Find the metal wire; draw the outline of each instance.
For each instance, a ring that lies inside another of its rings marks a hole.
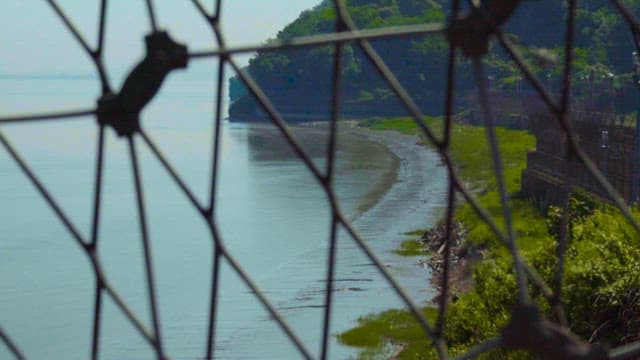
[[[27,359],[21,351],[11,339],[4,331],[0,326],[0,338],[7,347],[11,353],[15,356],[16,359],[20,360]]]
[[[485,74],[481,60],[477,58],[473,60],[476,73],[476,81],[478,82],[479,100],[481,103],[485,127],[490,146],[493,165],[504,219],[507,232],[508,247],[512,255],[514,263],[514,268],[518,288],[519,302],[524,303],[529,302],[526,279],[523,271],[521,259],[518,253],[518,249],[516,243],[516,236],[513,225],[512,214],[509,202],[509,196],[507,192],[504,177],[503,163],[499,149],[494,120],[488,105],[487,87]]]
[[[339,118],[341,93],[342,74],[344,51],[344,43],[335,43],[334,48],[334,57],[331,111],[329,140],[326,154],[327,164],[324,181],[327,187],[332,188],[334,176],[337,127],[337,122]],[[331,225],[327,265],[323,326],[323,330],[320,354],[321,359],[327,359],[330,333],[330,324],[333,301],[333,297],[335,269],[337,246],[337,232],[340,219],[334,213],[331,218]],[[336,1],[334,5],[339,12],[335,26],[336,34],[348,29],[343,20],[342,9]],[[331,195],[332,208],[336,208],[335,197]]]
[[[239,46],[226,48],[220,47],[214,50],[193,51],[189,55],[191,59],[218,57],[235,54],[252,53],[258,51],[286,50],[291,49],[313,47],[342,42],[350,42],[365,39],[374,40],[387,38],[391,39],[424,35],[444,34],[446,31],[446,27],[439,24],[419,24],[415,25],[408,25],[383,28],[343,31],[339,33],[334,33],[296,37],[288,40],[272,40],[268,44]],[[216,19],[207,15],[205,16],[210,19]]]
[[[0,117],[0,124],[23,122],[66,119],[75,118],[94,115],[96,110],[90,109],[88,110],[80,110],[64,112],[59,112],[42,114],[22,115],[10,116],[4,117]]]
[[[147,227],[146,213],[140,169],[134,139],[129,136],[128,141],[132,172],[134,176],[134,185],[136,196],[136,202],[138,210],[139,222],[143,249],[148,291],[149,302],[156,343],[155,350],[159,360],[164,358],[160,323],[158,310],[151,250],[150,242]]]
[[[563,181],[563,201],[562,206],[563,210],[560,228],[557,241],[557,254],[558,260],[557,262],[553,286],[554,290],[554,297],[552,303],[560,324],[566,327],[568,324],[562,302],[562,286],[565,264],[566,251],[568,246],[568,239],[570,210],[569,206],[571,187],[571,179],[569,172],[569,166],[572,155],[571,151],[567,151],[566,161],[565,178]],[[565,46],[564,73],[561,100],[561,113],[558,115],[565,119],[570,119],[570,104],[571,80],[570,71],[573,61],[573,47],[575,32],[576,12],[577,2],[574,0],[569,0],[569,14],[567,18],[567,30],[565,36]]]
[[[447,209],[445,221],[445,242],[443,270],[442,273],[440,298],[437,321],[435,329],[435,334],[439,337],[439,341],[444,341],[445,320],[445,315],[448,307],[450,287],[449,284],[449,277],[451,262],[452,237],[454,219],[456,196],[456,185],[451,179],[454,175],[449,167],[448,179],[449,181],[447,199]],[[456,48],[453,44],[449,44],[447,75],[447,88],[445,108],[445,116],[444,137],[440,147],[447,149],[451,140],[451,125],[453,113],[453,96],[455,92],[456,60]],[[452,2],[452,10],[450,15],[450,19],[454,19],[458,17],[459,13],[460,1],[458,0]]]
[[[529,282],[538,287],[553,306],[557,305],[561,325],[567,325],[560,304],[567,239],[566,229],[562,230],[558,242],[558,261],[553,287],[548,286],[536,270],[523,259],[517,246],[493,117],[488,105],[489,97],[481,56],[473,58],[485,125],[506,231],[502,231],[461,180],[450,156],[456,69],[458,44],[450,40],[444,115],[444,135],[440,140],[425,122],[420,108],[373,47],[369,41],[421,35],[440,36],[448,34],[453,23],[459,19],[460,1],[452,0],[449,24],[424,24],[364,30],[357,29],[343,0],[333,0],[336,17],[335,32],[327,34],[302,37],[255,46],[228,47],[220,27],[222,0],[215,1],[213,13],[209,13],[198,0],[190,0],[215,35],[215,50],[197,51],[187,54],[189,59],[218,58],[211,165],[210,194],[207,205],[201,204],[180,174],[170,163],[148,133],[142,128],[123,138],[128,142],[146,275],[146,283],[153,330],[147,329],[106,278],[101,265],[98,250],[103,184],[102,178],[106,149],[104,123],[98,125],[91,232],[88,240],[83,236],[19,153],[0,130],[0,142],[91,262],[95,283],[91,352],[92,359],[97,359],[99,355],[103,294],[108,296],[155,352],[157,359],[169,359],[165,353],[155,283],[152,250],[148,232],[144,196],[144,186],[136,149],[136,140],[139,136],[176,185],[198,211],[210,231],[212,246],[211,287],[204,359],[215,357],[218,303],[220,298],[220,264],[225,261],[248,287],[304,358],[328,359],[336,259],[338,254],[337,233],[342,227],[402,300],[433,343],[439,357],[446,360],[449,356],[444,334],[450,286],[452,237],[456,196],[460,196],[469,203],[478,216],[510,251],[513,260],[520,303],[530,303]],[[336,149],[340,108],[344,48],[347,42],[355,43],[408,111],[426,138],[439,154],[448,173],[446,228],[443,271],[437,321],[434,327],[427,321],[418,305],[386,269],[383,263],[342,212],[334,189]],[[243,267],[227,249],[220,233],[217,221],[217,185],[220,175],[220,132],[222,123],[225,69],[231,67],[253,95],[287,143],[324,191],[331,210],[329,232],[321,346],[317,357],[293,330]],[[330,45],[333,51],[331,111],[327,141],[326,168],[323,172],[311,159],[269,98],[247,71],[234,59],[234,55],[259,51],[276,51]],[[618,194],[577,142],[570,120],[570,94],[577,0],[569,0],[564,58],[563,89],[559,102],[554,99],[532,72],[498,26],[504,19],[496,20],[488,7],[478,6],[477,2],[469,0],[473,13],[482,19],[482,25],[500,44],[556,117],[568,140],[569,156],[580,161],[597,181],[634,228],[640,233],[640,226]],[[107,70],[102,61],[105,38],[107,0],[101,0],[97,44],[93,49],[55,0],[46,1],[94,63],[101,82],[103,96],[112,93]],[[58,120],[99,115],[95,108],[30,115],[0,115],[0,124]],[[477,345],[455,359],[470,359],[503,345],[503,337],[498,337]],[[610,350],[609,357],[613,359],[633,358],[640,354],[640,342]],[[618,0],[610,1],[636,33],[640,33],[640,26],[627,7]],[[1,327],[0,339],[17,359],[25,359],[25,354]],[[153,0],[146,0],[149,22],[154,33],[158,32]],[[563,228],[567,225],[568,207],[565,202]],[[497,0],[486,4],[497,6],[506,0]],[[566,192],[573,186],[566,180]]]

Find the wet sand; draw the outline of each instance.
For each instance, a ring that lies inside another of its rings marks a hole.
[[[422,147],[414,146],[416,138],[391,131],[378,131],[357,127],[355,121],[346,121],[340,124],[337,139],[334,185],[342,204],[348,203],[347,208],[343,209],[353,221],[377,204],[381,199],[397,181],[401,163],[416,158],[409,153],[426,150]],[[273,126],[265,124],[251,125],[262,130],[251,134],[250,139],[253,159],[259,161],[273,161],[289,159],[293,156],[293,152],[279,132]],[[322,173],[326,170],[326,164],[328,133],[327,122],[317,122],[298,125],[290,127],[298,142]],[[419,168],[418,164],[406,164],[412,168]],[[355,202],[357,206],[350,206]]]
[[[338,146],[339,150],[349,151],[353,153],[362,152],[362,159],[375,158],[378,163],[375,183],[370,185],[367,193],[359,201],[356,214],[351,220],[355,220],[378,203],[397,182],[409,182],[413,188],[419,187],[420,183],[425,184],[433,179],[428,176],[429,169],[433,166],[433,160],[434,152],[421,144],[418,137],[393,131],[374,130],[357,126],[357,121],[344,121],[339,123],[338,136]],[[311,122],[297,126],[304,129],[314,128],[323,132],[327,131],[328,122]],[[364,142],[358,141],[354,142],[354,138],[361,138]],[[380,154],[381,151],[387,154]]]
[[[424,156],[429,150],[419,143],[419,139],[415,136],[403,134],[393,131],[382,131],[363,128],[352,128],[349,134],[362,137],[374,143],[381,145],[389,152],[393,159],[391,166],[380,177],[369,192],[362,200],[358,210],[365,212],[375,205],[391,188],[396,182],[408,180],[398,177],[401,171],[406,175],[426,172],[426,160]]]

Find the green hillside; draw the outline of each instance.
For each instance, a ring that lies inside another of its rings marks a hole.
[[[328,115],[331,90],[333,46],[324,46],[307,49],[259,52],[249,62],[248,71],[264,89],[279,110],[295,119],[295,114],[314,114],[324,118]],[[590,85],[611,87],[606,75],[610,73],[621,75],[629,72],[632,67],[631,51],[635,51],[628,28],[606,0],[580,1],[576,51],[577,87],[586,86],[588,76],[597,78]],[[432,36],[373,41],[373,45],[426,114],[441,115],[448,46],[443,36]],[[524,1],[505,27],[507,31],[538,74],[552,84],[558,80],[560,75],[565,13],[563,2],[555,0]],[[403,110],[389,88],[356,45],[348,45],[345,50],[342,112],[347,115],[403,115]],[[349,0],[348,5],[352,18],[359,28],[371,28],[422,23],[444,23],[447,17],[449,0]],[[298,36],[326,33],[334,30],[335,14],[330,1],[325,0],[312,9],[305,11],[277,34],[277,40],[286,40]],[[259,107],[237,78],[232,78],[230,86],[230,117],[239,120],[252,120],[261,112]],[[514,87],[519,75],[517,70],[495,46],[488,59],[489,71],[497,80],[498,85],[507,90]],[[457,82],[457,91],[462,94],[475,87],[468,62],[461,60]],[[630,76],[621,76],[616,79],[615,86],[621,88],[630,84]],[[635,107],[623,98],[618,106],[622,109]],[[640,9],[640,0],[625,1],[635,9]]]

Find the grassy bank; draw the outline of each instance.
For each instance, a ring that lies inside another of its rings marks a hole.
[[[463,179],[473,184],[474,188],[482,190],[493,186],[495,180],[490,163],[490,152],[483,127],[455,125],[452,127],[451,150],[451,155],[458,168]],[[505,168],[505,176],[509,192],[519,191],[520,174],[526,163],[526,151],[535,147],[535,138],[525,131],[509,130],[497,127],[497,134],[500,144],[500,148]],[[411,118],[375,118],[361,121],[359,125],[379,130],[392,130],[407,134],[422,134]],[[439,118],[427,117],[426,122],[437,137],[441,139],[443,132],[443,121]],[[421,137],[423,142],[428,145],[427,138]]]
[[[571,204],[570,239],[563,286],[563,299],[571,329],[583,339],[608,345],[615,345],[635,340],[640,332],[640,243],[637,235],[622,216],[609,207],[595,202],[583,196],[574,196]],[[510,256],[468,205],[462,204],[456,210],[456,218],[468,229],[468,240],[484,249],[484,260],[473,268],[474,289],[458,296],[448,309],[445,335],[451,354],[457,354],[482,341],[496,336],[509,319],[510,310],[516,301],[516,289]],[[505,175],[512,201],[511,205],[521,253],[540,273],[548,284],[552,284],[556,266],[556,237],[560,211],[556,208],[541,210],[520,196],[520,174],[526,165],[526,152],[535,146],[535,138],[523,131],[498,129],[498,137],[506,171]],[[400,359],[426,359],[435,358],[433,347],[421,328],[405,310],[390,310],[381,314],[373,315],[360,319],[359,326],[339,335],[339,340],[345,344],[363,348],[360,358],[376,358],[391,344],[401,345]],[[459,169],[461,175],[476,191],[482,204],[494,217],[499,224],[501,209],[495,189],[495,179],[490,165],[488,145],[481,127],[455,125],[452,130],[452,144],[451,155]],[[418,129],[409,118],[365,120],[361,125],[382,130],[394,130],[406,133],[418,133]],[[530,358],[526,353],[499,350],[485,354],[483,358]],[[532,296],[543,312],[551,317],[548,304],[537,290],[531,286]],[[426,119],[438,134],[443,131],[440,119]],[[399,253],[416,254],[415,244],[409,242]],[[428,319],[434,320],[435,310],[426,306],[424,312]]]

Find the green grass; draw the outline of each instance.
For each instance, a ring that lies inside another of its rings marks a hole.
[[[486,139],[486,133],[484,127],[453,124],[451,131],[451,147],[450,154],[458,170],[461,177],[475,188],[486,190],[495,186],[495,178],[491,161],[489,144]],[[526,155],[528,150],[535,148],[535,137],[523,130],[510,130],[498,127],[496,129],[503,166],[505,170],[505,180],[509,192],[518,192],[520,185],[520,175],[526,164]],[[392,130],[407,134],[419,135],[425,145],[430,146],[428,140],[422,133],[412,118],[374,118],[359,122],[361,126],[367,127],[378,130]],[[430,128],[438,140],[442,139],[444,125],[442,119],[438,117],[425,117],[425,123]]]
[[[428,252],[423,242],[418,239],[409,239],[411,240],[406,240],[402,242],[399,249],[394,250],[394,254],[395,253],[401,256],[408,256],[406,257],[415,256],[423,256],[429,253]]]
[[[361,359],[374,359],[381,358],[381,352],[386,352],[387,339],[401,340],[397,343],[408,344],[421,344],[423,349],[429,349],[430,356],[435,354],[426,341],[420,326],[413,316],[408,311],[392,309],[376,315],[371,315],[357,319],[360,325],[339,335],[338,340],[342,343],[357,347],[363,348],[363,352],[359,355]],[[422,310],[427,320],[433,325],[437,316],[437,310],[433,308],[427,307]],[[405,351],[401,354],[402,358],[406,358],[409,353]]]
[[[640,333],[640,256],[640,239],[628,222],[618,212],[583,195],[576,195],[571,199],[569,247],[567,253],[563,291],[567,315],[573,331],[586,340],[597,330],[599,341],[613,346],[621,344],[625,335]],[[510,253],[499,242],[487,226],[466,203],[456,208],[456,219],[464,224],[469,231],[468,240],[487,248],[486,259],[473,268],[474,290],[458,296],[458,300],[450,304],[446,316],[445,338],[451,355],[460,354],[472,346],[497,335],[510,318],[510,311],[518,300]],[[520,252],[530,265],[536,268],[547,284],[552,284],[556,268],[556,235],[560,210],[553,207],[544,212],[528,200],[520,198],[520,174],[526,165],[526,153],[534,144],[534,138],[525,132],[498,128],[497,131],[506,171],[505,177],[511,198],[510,204]],[[359,356],[363,359],[385,358],[391,344],[402,344],[399,359],[429,359],[436,358],[433,346],[423,330],[406,310],[390,310],[383,313],[360,318],[358,327],[339,335],[339,340],[344,344],[363,348]],[[455,124],[452,129],[452,142],[451,155],[463,179],[474,186],[480,202],[502,229],[501,207],[489,161],[489,153],[483,128]],[[412,120],[404,118],[390,119],[374,119],[363,122],[364,126],[382,130],[394,130],[415,135],[419,131]],[[529,354],[500,349],[489,352],[479,358],[485,359],[533,359]],[[530,294],[546,315],[550,315],[549,306],[536,289],[530,285]],[[441,133],[441,120],[428,117],[426,121],[436,134]],[[435,310],[426,306],[423,310],[429,320],[434,320]]]
[[[427,233],[428,229],[417,229],[415,230],[409,231],[404,233],[404,235],[411,236],[422,236],[426,231]]]
[[[470,346],[496,334],[508,319],[508,312],[504,309],[493,309],[492,301],[501,304],[514,302],[515,280],[509,276],[510,265],[508,253],[499,246],[489,228],[467,204],[457,208],[456,218],[465,224],[470,231],[469,237],[473,242],[491,244],[495,249],[495,255],[502,260],[477,269],[475,275],[484,277],[483,289],[495,288],[496,293],[490,297],[475,291],[463,296],[450,307],[448,314],[447,340],[452,346],[451,353],[460,353]],[[344,344],[366,348],[360,354],[360,359],[377,358],[388,343],[403,344],[403,349],[399,356],[403,359],[423,359],[435,358],[434,349],[424,332],[410,313],[404,310],[390,310],[381,314],[368,316],[359,320],[359,326],[340,335],[339,340]],[[454,124],[451,129],[451,146],[450,155],[462,179],[479,194],[479,200],[501,226],[501,210],[500,203],[496,191],[496,182],[491,161],[490,150],[484,127]],[[516,195],[520,190],[520,175],[526,164],[526,153],[535,146],[535,138],[525,131],[496,128],[508,192]],[[525,235],[520,242],[525,248],[534,247],[532,240],[548,236],[544,216],[525,200],[514,200],[513,207],[516,229]],[[389,130],[418,135],[426,146],[431,145],[411,118],[375,118],[363,121],[359,125],[378,130]],[[437,138],[441,139],[443,132],[443,119],[426,117],[425,122]],[[417,244],[408,240],[396,252],[400,254],[425,255],[416,249]],[[435,317],[435,309],[426,306],[423,310],[432,321]],[[513,353],[493,352],[492,356],[512,357]],[[406,235],[421,235],[425,230],[417,230]],[[501,299],[496,301],[496,295]]]

